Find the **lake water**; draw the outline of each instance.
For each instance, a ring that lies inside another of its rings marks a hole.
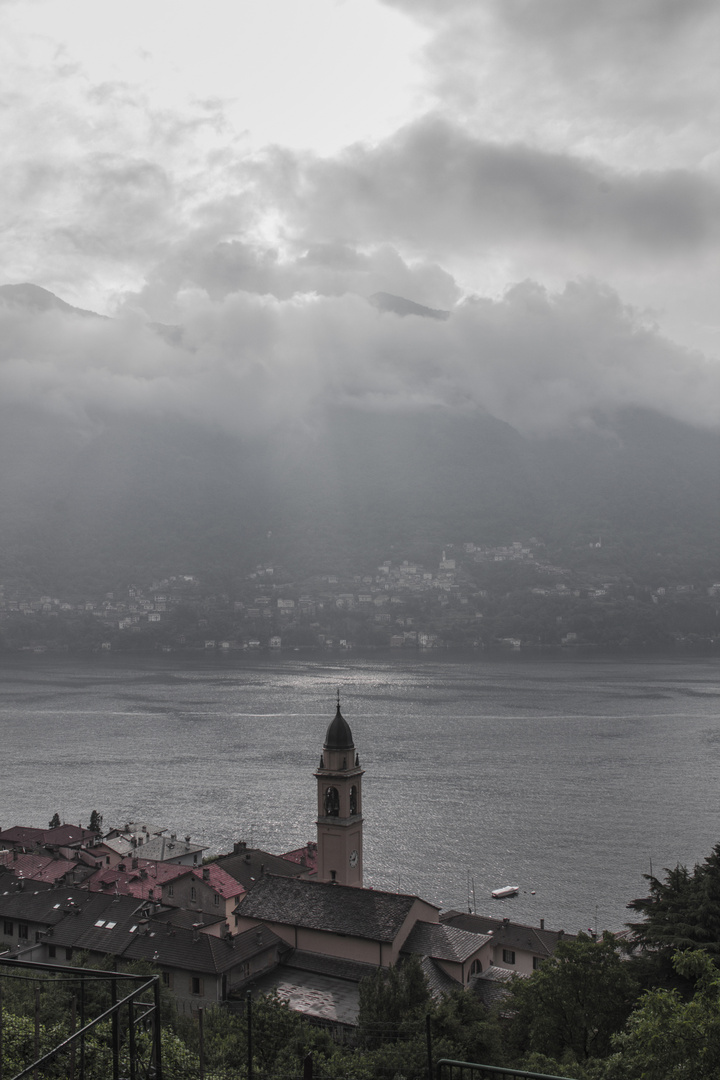
[[[100,810],[108,826],[134,817],[192,835],[214,852],[229,849],[237,838],[280,853],[314,838],[315,770],[327,727],[334,713],[336,687],[364,767],[365,884],[417,894],[440,905],[467,909],[469,881],[478,911],[568,930],[622,927],[627,901],[645,892],[643,872],[702,860],[720,838],[720,673],[715,659],[641,661],[595,658],[531,660],[518,653],[499,658],[412,653],[307,660],[300,654],[268,656],[56,659],[45,656],[4,657],[0,674],[2,774],[0,825],[45,825],[56,810],[67,821],[87,823],[92,809]],[[490,890],[509,883],[519,885],[522,893],[513,901],[492,901]]]

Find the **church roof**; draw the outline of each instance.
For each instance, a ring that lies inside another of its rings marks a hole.
[[[413,896],[383,892],[341,885],[278,877],[267,873],[255,884],[237,909],[239,915],[266,922],[297,926],[384,942],[394,942],[417,898]]]
[[[326,749],[337,750],[354,749],[354,745],[350,726],[341,714],[339,702],[334,719],[331,722],[327,730],[324,746]]]
[[[442,923],[432,923],[417,921],[403,947],[403,951],[443,960],[462,963],[475,953],[492,938],[487,934],[470,932]]]

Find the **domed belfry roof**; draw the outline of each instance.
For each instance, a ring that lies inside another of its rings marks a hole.
[[[331,750],[345,750],[354,749],[354,745],[351,730],[349,725],[342,715],[340,709],[340,704],[338,700],[336,713],[327,730],[325,739],[324,748]]]

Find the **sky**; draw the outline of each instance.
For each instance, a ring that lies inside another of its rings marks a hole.
[[[531,437],[591,426],[625,406],[649,408],[706,429],[720,427],[720,101],[717,50],[720,8],[713,0],[310,0],[156,0],[113,5],[93,0],[0,0],[0,86],[3,147],[1,282],[33,282],[74,305],[112,317],[101,322],[0,304],[0,402],[31,405],[87,427],[102,413],[174,415],[239,433],[312,415],[337,403],[365,409],[488,411]],[[444,321],[380,312],[367,299],[382,290],[452,314]]]

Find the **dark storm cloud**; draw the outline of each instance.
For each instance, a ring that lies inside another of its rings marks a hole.
[[[383,237],[439,252],[481,250],[484,245],[530,243],[609,249],[646,255],[682,253],[716,243],[720,225],[720,187],[709,179],[681,170],[623,173],[575,156],[541,151],[527,146],[484,142],[438,117],[419,120],[374,147],[355,145],[333,159],[298,159],[291,169],[287,155],[278,153],[269,163],[267,177],[274,197],[293,212],[300,227],[311,236],[331,241],[348,236],[367,243]]]

